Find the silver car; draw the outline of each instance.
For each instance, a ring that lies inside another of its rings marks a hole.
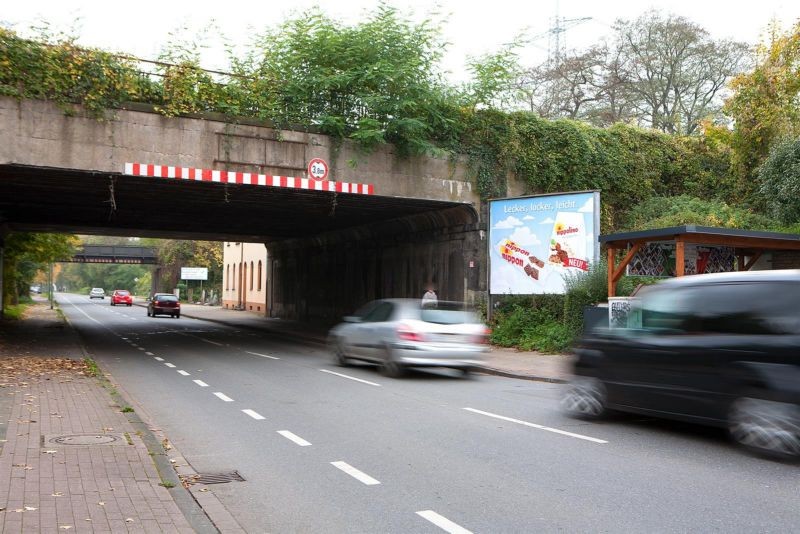
[[[386,375],[396,377],[403,375],[408,367],[441,367],[457,369],[466,375],[483,360],[483,355],[489,351],[488,339],[489,329],[463,303],[442,301],[423,307],[419,299],[387,299],[369,302],[352,316],[344,317],[343,322],[332,329],[329,334],[329,343],[334,353],[335,361],[345,367],[351,359],[378,363]]]
[[[104,299],[105,295],[104,289],[102,288],[92,288],[89,294],[90,299],[99,298]]]

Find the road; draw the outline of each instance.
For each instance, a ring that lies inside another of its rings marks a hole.
[[[248,532],[628,532],[784,532],[796,530],[800,517],[797,507],[798,466],[753,458],[730,444],[721,431],[636,417],[619,417],[599,424],[572,420],[558,412],[559,385],[488,376],[464,380],[448,372],[417,372],[404,379],[386,379],[371,366],[335,367],[325,350],[190,318],[148,318],[144,308],[115,306],[85,296],[58,294],[58,304],[81,335],[89,351],[166,434],[198,472],[239,471],[247,481],[213,486],[214,492]]]

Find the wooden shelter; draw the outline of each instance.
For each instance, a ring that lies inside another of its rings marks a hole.
[[[800,235],[793,234],[686,225],[658,229],[602,235],[598,238],[601,244],[607,245],[608,263],[608,293],[610,297],[615,295],[616,284],[640,249],[646,244],[660,242],[672,242],[675,247],[675,276],[685,276],[685,248],[687,244],[695,245],[732,247],[735,251],[737,271],[749,271],[765,251],[800,251]],[[621,261],[617,262],[618,253],[626,251]]]

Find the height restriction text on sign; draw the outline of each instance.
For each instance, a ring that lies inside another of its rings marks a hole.
[[[318,158],[314,158],[309,161],[308,168],[308,174],[309,178],[317,180],[323,180],[327,179],[329,171],[328,164],[322,159]]]

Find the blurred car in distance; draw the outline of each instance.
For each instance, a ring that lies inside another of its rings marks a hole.
[[[180,303],[178,299],[174,294],[166,293],[155,293],[148,303],[147,312],[148,317],[154,317],[157,315],[170,315],[175,318],[180,318]]]
[[[37,285],[34,285],[30,286],[30,292],[37,294],[41,294],[42,291],[41,286]]]
[[[439,367],[457,369],[465,375],[482,362],[484,354],[489,351],[488,340],[489,330],[464,303],[443,301],[423,307],[419,299],[384,299],[368,303],[353,315],[347,317],[330,331],[328,340],[336,362],[345,367],[351,359],[377,363],[387,376],[398,377],[409,367]]]
[[[105,298],[105,293],[103,288],[92,288],[90,291],[89,295],[90,299],[98,298],[103,299]]]
[[[748,449],[764,455],[783,458],[800,456],[800,283],[800,270],[721,273],[674,278],[646,288],[637,305],[641,314],[641,327],[600,329],[587,333],[575,349],[574,377],[562,399],[562,407],[570,414],[584,418],[598,418],[609,409],[681,420],[726,428],[734,441]]]
[[[131,306],[133,302],[132,296],[128,290],[120,290],[118,289],[113,292],[110,298],[110,304],[113,306],[117,304],[123,304],[129,306]]]

